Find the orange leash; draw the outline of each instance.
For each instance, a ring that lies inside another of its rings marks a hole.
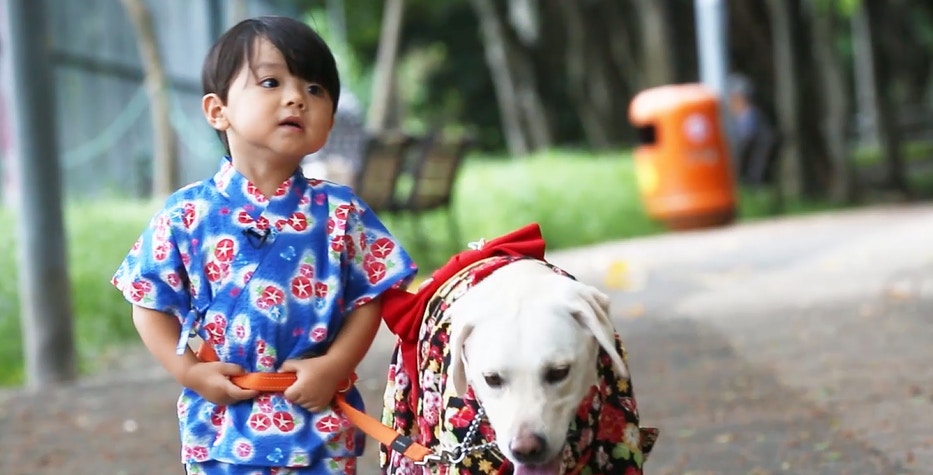
[[[348,391],[356,381],[357,377],[354,373],[349,379],[344,387],[339,389],[335,397],[335,402],[353,424],[366,434],[395,451],[399,452],[415,462],[424,462],[427,456],[432,454],[431,450],[388,427],[367,414],[353,407],[346,401],[344,393]],[[231,382],[244,389],[266,392],[284,392],[296,379],[295,373],[275,373],[255,372],[231,377]],[[202,343],[197,352],[197,357],[203,362],[214,362],[219,360],[213,346],[207,343]]]

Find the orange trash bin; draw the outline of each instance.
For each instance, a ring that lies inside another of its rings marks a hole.
[[[642,201],[648,215],[676,231],[723,225],[732,222],[735,216],[736,200],[728,147],[720,127],[719,101],[712,89],[700,84],[682,84],[656,87],[642,91],[632,99],[629,109],[629,119],[639,132],[639,144],[634,153],[636,177]]]

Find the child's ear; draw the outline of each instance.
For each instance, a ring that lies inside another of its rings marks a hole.
[[[225,105],[218,95],[214,93],[210,93],[205,95],[202,99],[202,110],[206,119],[210,126],[219,131],[224,131],[229,127],[229,123],[226,118],[225,113]]]

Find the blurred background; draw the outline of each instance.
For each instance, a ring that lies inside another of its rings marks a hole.
[[[347,184],[366,200],[417,259],[422,279],[471,242],[493,238],[534,221],[540,224],[555,261],[611,295],[616,323],[630,348],[645,425],[661,425],[662,437],[652,461],[662,473],[921,473],[933,464],[929,341],[933,258],[929,245],[933,165],[933,1],[913,0],[0,0],[0,222],[9,224],[0,235],[0,462],[5,473],[105,473],[160,473],[176,460],[177,436],[171,412],[177,389],[140,346],[125,301],[108,282],[124,256],[169,192],[213,174],[224,151],[200,112],[202,62],[211,43],[236,21],[258,15],[286,15],[306,21],[326,39],[337,57],[343,85],[334,129],[325,148],[303,161],[304,174]],[[376,414],[391,339],[385,338],[360,368],[371,414]],[[59,382],[98,380],[98,384],[76,388]]]
[[[0,19],[0,221],[13,224],[0,237],[0,386],[38,385],[96,372],[136,337],[125,301],[109,284],[110,277],[150,217],[172,190],[213,174],[224,151],[200,112],[202,61],[214,39],[240,19],[260,15],[285,15],[304,20],[326,39],[338,59],[343,89],[335,128],[327,148],[305,160],[304,173],[354,186],[413,253],[425,276],[473,240],[495,237],[530,222],[540,222],[550,250],[558,251],[708,227],[875,206],[921,204],[933,196],[933,6],[929,0],[195,0],[1,0]],[[665,152],[658,146],[707,128],[664,129],[661,122],[633,123],[633,100],[645,91],[661,91],[653,113],[659,118],[696,105],[664,85],[703,84],[713,108],[707,111],[717,140],[702,151],[715,153],[715,179],[681,175],[691,151]],[[691,202],[711,185],[719,198],[716,219],[675,224],[650,194],[658,186]],[[66,341],[59,359],[28,369],[29,341]],[[36,309],[26,283],[59,281],[53,306]],[[42,253],[37,244],[50,246],[58,267],[24,266]],[[626,263],[616,262],[605,281],[625,280]],[[22,127],[28,110],[47,128]],[[48,110],[36,112],[24,97],[39,97]],[[26,70],[46,70],[49,78],[22,78]],[[669,163],[667,171],[649,165],[663,153]],[[48,207],[36,208],[38,195],[53,197]],[[35,337],[57,332],[59,340]]]
[[[701,2],[690,0],[591,0],[580,2],[429,0],[198,0],[192,1],[46,0],[44,10],[54,102],[53,129],[41,133],[56,142],[75,317],[83,353],[98,351],[99,328],[116,337],[132,335],[120,297],[106,288],[110,273],[168,192],[213,173],[223,149],[200,113],[200,65],[209,46],[227,27],[248,16],[272,14],[303,18],[327,39],[338,59],[343,85],[337,124],[329,147],[306,162],[306,173],[361,186],[366,155],[409,155],[399,167],[370,168],[368,177],[389,189],[374,191],[373,204],[428,272],[471,240],[499,235],[533,220],[541,223],[552,250],[668,231],[665,224],[647,213],[640,199],[632,152],[644,138],[629,120],[629,104],[639,92],[660,85],[703,82],[698,12],[702,3],[718,4],[720,31],[706,32],[719,40],[723,61],[712,91],[718,96],[733,176],[737,219],[744,220],[873,203],[925,199],[933,189],[933,115],[930,108],[933,71],[933,4],[927,1],[790,0]],[[3,219],[15,223],[18,184],[12,86],[16,72],[9,50],[16,40],[7,29],[0,31],[0,113]],[[0,234],[0,330],[3,361],[20,361],[15,232]],[[420,157],[440,136],[461,138],[452,154],[450,181],[420,208],[409,195]],[[0,370],[0,382],[19,384],[23,377],[14,363]],[[401,136],[395,149],[374,138]],[[750,162],[766,164],[756,176]]]
[[[63,185],[68,199],[149,197],[153,191],[153,120],[144,82],[147,69],[138,43],[154,42],[156,69],[166,87],[164,108],[176,139],[171,153],[179,168],[171,183],[187,183],[213,171],[219,147],[199,114],[200,64],[210,43],[236,19],[257,14],[284,14],[304,19],[326,38],[339,58],[348,112],[364,119],[378,113],[376,129],[400,129],[416,135],[440,128],[468,131],[476,140],[472,151],[485,157],[522,158],[537,152],[559,149],[591,152],[624,151],[637,143],[636,131],[627,122],[627,106],[636,93],[654,85],[701,81],[694,0],[550,2],[519,0],[507,2],[452,0],[446,2],[347,0],[313,1],[260,0],[143,2],[150,27],[140,31],[118,0],[93,0],[81,3],[48,0],[48,30],[52,46]],[[744,89],[765,120],[783,135],[785,178],[795,197],[829,198],[834,187],[910,189],[914,177],[907,169],[926,155],[925,139],[931,127],[929,114],[933,7],[920,0],[885,1],[872,16],[858,0],[789,0],[785,1],[725,2],[728,72],[743,76]],[[878,146],[880,135],[893,135],[900,157]],[[12,73],[9,55],[3,55],[3,84],[8,96]],[[8,203],[13,187],[9,160],[5,160],[4,188]],[[858,166],[859,179],[850,184],[845,165]],[[11,109],[5,107],[4,135],[9,143]]]

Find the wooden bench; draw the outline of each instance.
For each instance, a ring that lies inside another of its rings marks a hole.
[[[414,137],[402,134],[385,134],[372,136],[367,138],[360,167],[354,177],[352,187],[357,195],[376,213],[389,213],[394,212],[398,204],[397,193],[399,179],[403,171],[410,147],[415,143]]]
[[[371,136],[367,141],[361,165],[353,180],[352,186],[355,192],[373,211],[382,215],[395,215],[408,220],[417,246],[425,248],[429,241],[425,233],[423,219],[425,214],[438,210],[443,211],[446,217],[449,236],[453,243],[460,247],[460,234],[458,222],[452,208],[454,186],[465,154],[472,142],[470,138],[449,138],[435,133],[419,139],[400,134]]]
[[[460,246],[460,229],[452,206],[454,187],[465,155],[473,140],[467,137],[451,138],[438,134],[432,134],[418,142],[411,170],[410,187],[407,191],[403,190],[394,210],[399,213],[406,214],[412,222],[418,244],[425,245],[427,241],[424,231],[423,218],[424,214],[437,210],[443,211],[447,220],[449,237],[455,245]]]

